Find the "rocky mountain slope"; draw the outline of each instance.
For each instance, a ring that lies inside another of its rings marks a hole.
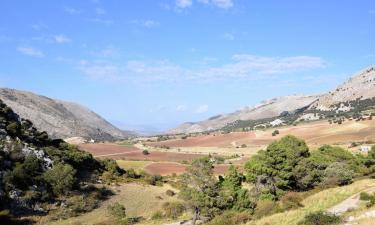
[[[350,111],[364,104],[369,105],[375,96],[375,65],[359,72],[350,78],[350,79],[333,90],[325,94],[314,96],[295,95],[276,98],[263,102],[257,106],[243,109],[233,113],[215,116],[207,120],[195,123],[185,123],[176,128],[169,131],[168,133],[187,133],[202,132],[212,130],[220,129],[239,120],[243,121],[256,120],[277,117],[284,112],[292,112],[297,110],[299,111],[298,115],[300,116],[297,121],[302,119],[307,120],[313,120],[327,117],[319,112],[323,112],[332,111],[333,113],[341,111]],[[369,100],[368,102],[364,102],[364,100]],[[270,122],[268,125],[273,126]]]
[[[323,111],[332,109],[332,106],[339,103],[353,101],[359,99],[364,100],[362,99],[367,99],[375,97],[375,66],[373,66],[361,71],[342,84],[338,86],[335,90],[329,92],[323,95],[313,104],[312,104],[311,108],[315,108]]]
[[[319,96],[289,95],[291,96],[286,96],[272,99],[261,102],[259,105],[252,107],[247,107],[241,110],[228,114],[220,115],[212,117],[207,120],[195,123],[187,123],[183,124],[176,128],[167,132],[170,133],[188,133],[201,132],[218,129],[222,128],[228,124],[238,120],[254,120],[275,117],[286,111],[290,112],[307,106],[311,104],[318,99]]]
[[[49,133],[52,138],[59,138],[82,137],[87,139],[102,140],[110,140],[125,137],[130,134],[115,127],[104,119],[92,111],[80,105],[75,103],[52,99],[47,97],[28,92],[5,88],[0,88],[0,99],[22,117],[33,121],[35,127]]]

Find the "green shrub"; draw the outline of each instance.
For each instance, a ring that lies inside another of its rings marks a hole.
[[[174,196],[175,194],[175,192],[171,190],[167,190],[166,193],[166,195],[170,196]]]
[[[148,150],[143,150],[142,153],[144,155],[149,155],[150,154]]]
[[[347,164],[343,163],[335,162],[337,163],[333,163],[325,169],[324,174],[324,184],[327,185],[344,185],[349,184],[353,181],[354,173],[349,167]]]
[[[114,217],[116,221],[122,225],[124,225],[128,224],[128,220],[126,216],[126,208],[121,204],[116,202],[116,203],[113,204],[108,206],[107,209],[108,212],[110,216]]]
[[[185,206],[180,202],[168,202],[164,203],[162,208],[163,208],[165,216],[173,219],[177,219],[178,217],[182,215],[185,210]]]
[[[163,213],[159,210],[155,212],[154,212],[151,217],[152,220],[158,220],[163,218],[164,217]]]
[[[57,164],[53,166],[53,168],[45,172],[43,176],[45,181],[49,183],[51,186],[54,193],[54,194],[59,195],[65,194],[71,190],[76,180],[75,175],[76,172],[74,168],[68,164]]]
[[[322,211],[317,211],[319,212],[309,213],[309,214],[305,216],[304,220],[303,220],[297,224],[299,225],[329,225],[338,224],[341,222],[341,218],[335,215],[327,213]]]
[[[370,200],[372,196],[368,193],[366,192],[361,192],[360,195],[360,200],[365,201],[366,201]]]

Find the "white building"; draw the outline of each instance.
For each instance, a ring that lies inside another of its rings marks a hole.
[[[361,146],[360,147],[360,151],[364,153],[368,153],[371,149],[371,146],[366,146],[368,145],[364,146],[365,145]]]

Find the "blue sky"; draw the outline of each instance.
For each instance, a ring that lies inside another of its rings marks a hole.
[[[128,128],[166,129],[183,122],[201,120],[220,113],[230,112],[272,97],[298,93],[313,94],[327,91],[348,78],[355,72],[373,64],[375,60],[375,1],[327,0],[306,1],[286,0],[251,1],[245,0],[152,0],[122,1],[118,0],[56,1],[41,1],[1,0],[0,5],[0,86],[32,91],[50,97],[77,102],[87,106],[118,126]]]

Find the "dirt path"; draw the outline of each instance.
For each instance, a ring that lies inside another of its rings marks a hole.
[[[328,212],[336,215],[341,215],[350,210],[358,208],[361,201],[360,198],[360,193],[358,193],[354,195],[345,200],[338,204],[328,209]],[[373,186],[369,188],[362,191],[360,192],[366,192],[371,193],[375,192],[375,186]]]

